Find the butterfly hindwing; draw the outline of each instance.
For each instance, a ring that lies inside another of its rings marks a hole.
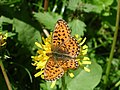
[[[58,64],[65,70],[63,71],[67,71],[69,69],[75,69],[79,66],[78,61],[74,60],[76,59],[64,58],[64,60],[62,60],[62,58],[58,60]]]
[[[46,64],[44,71],[44,76],[45,80],[52,81],[53,81],[63,76],[64,72],[64,71],[61,66],[60,67],[54,59],[54,57],[50,57],[47,63]]]

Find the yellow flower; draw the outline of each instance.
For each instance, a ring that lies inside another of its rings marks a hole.
[[[0,47],[5,45],[6,44],[7,34],[6,32],[6,34],[2,34],[2,32],[0,32]]]
[[[43,70],[45,67],[46,63],[49,58],[46,54],[46,53],[50,53],[51,51],[51,42],[50,44],[51,40],[51,34],[49,37],[45,39],[43,38],[42,38],[44,43],[45,44],[43,44],[36,42],[35,41],[36,47],[37,45],[40,49],[37,51],[37,55],[35,56],[31,56],[32,60],[33,58],[34,63],[31,64],[34,66],[36,66],[36,70],[40,69],[40,71],[34,75],[36,77],[41,76],[43,79],[43,76],[42,76],[44,72],[44,70]]]
[[[51,34],[49,37],[45,39],[46,38],[42,38],[44,44],[43,44],[36,42],[35,43],[39,48],[38,52],[37,50],[37,55],[36,56],[32,56],[30,57],[34,60],[33,61],[32,65],[35,66],[36,66],[36,70],[41,70],[34,75],[36,77],[40,76],[42,76],[40,77],[44,79],[44,75],[43,72],[44,74],[44,69],[47,61],[49,58],[50,57],[45,54],[50,53],[51,53],[51,44],[52,38],[51,40],[52,36]],[[77,60],[80,66],[82,66],[85,71],[90,72],[90,69],[86,67],[87,64],[91,64],[91,63],[90,59],[86,56],[88,50],[88,46],[84,44],[86,39],[87,38],[82,39],[81,37],[80,39],[78,35],[75,36],[75,37],[77,40],[80,46],[80,53],[77,58],[76,60]],[[56,80],[53,82],[52,83],[51,88],[53,88],[56,82]],[[74,77],[74,74],[73,73],[69,73],[70,77]]]

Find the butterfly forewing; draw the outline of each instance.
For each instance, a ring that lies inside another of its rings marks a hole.
[[[70,39],[69,37],[69,40],[65,42],[65,43],[61,45],[59,49],[61,49],[58,51],[62,51],[64,55],[68,56],[72,58],[76,58],[78,55],[80,51],[80,48],[76,40],[76,38],[75,40],[72,36]]]
[[[55,29],[53,33],[53,35],[52,39],[53,37],[52,42],[52,50],[55,50],[56,49],[61,45],[67,41],[70,37],[70,31],[71,33],[70,29],[69,29],[67,24],[64,20],[60,19],[61,20],[58,20],[55,26]]]
[[[52,48],[52,50],[59,53],[66,54],[66,55],[71,57],[74,58],[78,56],[76,55],[78,55],[80,50],[78,49],[80,48],[75,38],[71,37],[70,34],[70,29],[69,29],[67,24],[64,20],[60,19],[59,21],[58,19],[56,26],[55,24],[55,29],[53,33]]]

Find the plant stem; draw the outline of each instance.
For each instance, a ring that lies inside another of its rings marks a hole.
[[[66,89],[65,78],[65,74],[62,78],[62,89],[60,90],[65,90]]]
[[[49,0],[44,0],[44,10],[47,11],[48,7]]]
[[[43,31],[47,37],[49,36],[49,32],[45,29],[43,29]]]
[[[3,64],[1,58],[0,60],[0,64],[2,72],[6,82],[8,89],[8,90],[12,90],[11,84],[10,83],[6,72]]]
[[[108,81],[108,77],[110,72],[111,66],[111,61],[112,63],[114,53],[115,47],[116,42],[118,33],[119,22],[120,10],[120,0],[118,0],[117,12],[116,21],[115,31],[113,41],[111,50],[108,63],[107,62],[106,75],[104,81],[105,87],[105,89]]]

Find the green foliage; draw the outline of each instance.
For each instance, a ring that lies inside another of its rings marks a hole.
[[[113,36],[115,31],[116,17],[117,10],[116,10],[118,2],[115,0],[63,0],[61,1],[57,0],[53,1],[49,1],[48,8],[46,4],[47,11],[45,11],[44,0],[27,0],[29,1],[21,0],[0,0],[0,33],[2,32],[3,34],[8,33],[7,43],[4,48],[0,52],[1,58],[5,68],[10,82],[13,90],[61,90],[62,84],[62,80],[60,79],[56,82],[56,86],[52,89],[51,87],[50,89],[51,83],[47,82],[39,77],[35,79],[34,75],[36,72],[35,67],[31,66],[32,61],[31,56],[35,55],[37,48],[35,44],[36,41],[42,43],[41,37],[46,37],[42,29],[46,29],[49,33],[54,30],[54,27],[57,20],[62,18],[66,20],[68,23],[73,35],[77,34],[82,37],[86,37],[87,39],[86,43],[89,46],[88,57],[90,57],[92,64],[88,66],[92,72],[86,72],[80,69],[70,72],[73,72],[75,76],[74,78],[70,78],[68,74],[65,75],[66,90],[103,90],[106,86],[106,90],[120,90],[120,72],[119,68],[120,64],[120,48],[119,33],[118,35],[118,39],[116,43],[115,53],[112,62],[111,66],[112,66],[110,74],[108,78],[109,82],[105,85],[104,81],[105,79],[105,74],[109,55],[112,44]],[[1,71],[0,78],[0,90],[7,90],[7,86],[3,77],[2,73]]]
[[[81,0],[69,0],[68,7],[68,9],[75,11],[79,4],[82,3]]]
[[[92,1],[87,1],[96,7],[92,10],[95,11],[93,12],[100,13],[104,10],[106,10],[107,6],[109,9],[109,4],[110,6],[113,2],[113,0],[90,0]]]
[[[72,30],[72,33],[73,35],[78,34],[79,36],[83,36],[84,35],[84,31],[86,31],[85,27],[86,27],[85,23],[81,21],[76,19],[75,21],[75,19],[69,23],[70,26]]]
[[[78,90],[92,90],[97,86],[100,81],[101,77],[102,69],[97,63],[93,62],[91,66],[90,64],[90,67],[89,67],[91,71],[89,73],[85,71],[81,71],[75,78],[70,81],[72,82],[69,82],[67,87],[68,89],[69,90],[75,90],[73,89]]]
[[[41,41],[41,36],[39,32],[40,31],[38,31],[32,26],[26,23],[24,23],[24,22],[14,18],[13,21],[13,26],[15,29],[15,30],[18,34],[18,39],[21,43],[23,45],[27,47],[27,49],[28,47],[31,52],[33,47],[34,47],[35,43],[35,41],[38,41],[36,40]]]
[[[54,30],[54,26],[57,20],[63,17],[55,13],[43,12],[45,13],[38,12],[40,13],[34,13],[34,16],[36,19],[37,20],[44,25],[45,25],[46,28],[52,30]],[[47,17],[47,18],[46,19],[46,17]]]

